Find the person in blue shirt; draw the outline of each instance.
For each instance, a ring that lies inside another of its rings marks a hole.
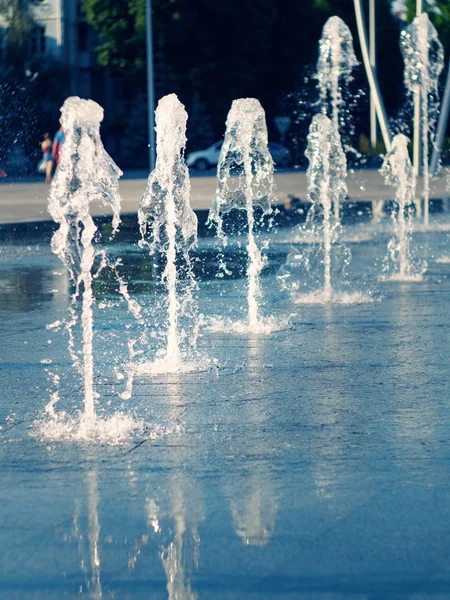
[[[61,125],[59,129],[57,132],[54,137],[52,148],[52,156],[57,166],[59,163],[60,152],[62,145],[64,142],[64,131],[62,126]]]
[[[47,184],[51,182],[51,178],[53,165],[52,150],[52,142],[49,133],[44,133],[44,138],[41,144],[41,148],[43,155],[41,165],[44,165],[41,167],[43,171],[45,165],[45,167],[46,179]]]

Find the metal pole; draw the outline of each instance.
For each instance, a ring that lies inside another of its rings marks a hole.
[[[370,55],[370,63],[374,73],[376,74],[376,0],[370,0],[369,9],[369,33]],[[377,123],[376,108],[373,94],[371,90],[370,97],[370,140],[372,149],[375,150],[377,143]]]
[[[151,0],[146,0],[146,39],[147,61],[147,97],[148,119],[148,131],[149,153],[149,166],[151,171],[155,168],[156,156],[155,131],[155,117],[154,113],[155,107],[154,78],[153,44],[152,33],[152,13]]]
[[[436,174],[438,163],[446,133],[449,118],[450,108],[450,61],[449,64],[446,82],[441,108],[437,131],[430,166],[430,171],[431,175]]]
[[[57,50],[60,59],[64,60],[65,57],[62,55],[63,43],[63,36],[62,29],[63,31],[62,16],[62,9],[61,5],[63,0],[57,0],[55,7],[56,9],[56,36]],[[69,44],[72,42],[69,40]]]
[[[420,149],[421,139],[421,112],[420,89],[418,86],[414,95],[414,121],[413,144],[413,166],[416,177],[420,174],[421,148]],[[423,7],[422,0],[416,0],[416,16],[418,16],[422,13]]]
[[[377,116],[386,149],[389,152],[391,148],[391,137],[389,125],[383,101],[376,76],[370,63],[367,37],[361,0],[354,0],[355,12],[361,48],[364,64],[370,87],[371,92],[373,95]]]
[[[414,172],[417,177],[420,172],[420,160],[421,150],[420,146],[421,140],[420,132],[421,128],[420,126],[421,116],[420,88],[418,87],[414,95],[414,121],[413,144],[413,162]]]

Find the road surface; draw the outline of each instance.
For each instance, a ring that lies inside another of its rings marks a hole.
[[[26,183],[0,183],[0,224],[29,222],[50,220],[47,210],[49,187],[45,182],[30,182]],[[382,177],[376,169],[350,171],[347,180],[350,201],[365,201],[380,202],[394,198],[394,190],[385,185]],[[292,197],[305,201],[307,194],[307,181],[305,172],[295,171],[275,174],[276,188],[274,202],[278,204],[287,204]],[[191,177],[191,204],[195,210],[209,209],[214,195],[216,184],[215,175]],[[120,192],[123,200],[122,213],[136,213],[140,199],[146,187],[146,178],[141,174],[133,178],[125,176],[120,183]],[[444,175],[433,180],[431,198],[441,198],[450,195],[446,190],[446,181]],[[92,206],[92,214],[96,216],[108,214],[109,209],[100,204]],[[418,191],[422,183],[419,181]]]

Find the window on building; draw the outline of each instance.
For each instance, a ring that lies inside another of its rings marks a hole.
[[[44,54],[46,51],[46,45],[45,26],[37,25],[33,30],[31,38],[31,50],[32,54]]]

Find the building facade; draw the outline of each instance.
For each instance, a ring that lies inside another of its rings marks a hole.
[[[95,52],[96,34],[89,26],[81,9],[81,0],[39,0],[32,8],[33,17],[36,24],[30,40],[30,55],[45,58],[45,56],[52,57],[60,61],[64,68],[68,70],[70,85],[70,94],[94,99],[107,109],[112,106],[114,99],[114,90],[109,76],[106,70],[98,66]],[[0,28],[7,34],[7,18],[0,16]]]

